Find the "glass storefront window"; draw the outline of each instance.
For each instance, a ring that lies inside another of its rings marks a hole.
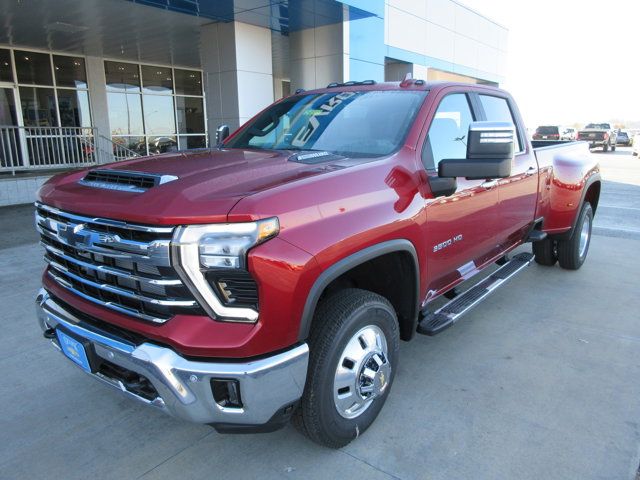
[[[21,84],[44,85],[53,85],[53,80],[50,56],[47,54],[16,50],[14,52],[18,81]]]
[[[90,113],[88,92],[84,90],[77,90],[57,89],[61,126],[66,127],[91,127],[91,118]]]
[[[195,97],[178,97],[176,99],[176,104],[178,127],[178,133],[185,133],[189,134],[198,133],[204,133],[205,129],[203,103],[203,99]]]
[[[122,63],[120,62],[105,61],[105,70],[107,90],[118,92],[140,92],[140,82],[138,66],[137,64]]]
[[[140,96],[136,94],[126,94],[122,93],[108,92],[107,96],[108,102],[109,117],[111,129],[111,135],[115,136],[128,135],[140,135],[144,134]]]
[[[7,82],[14,83],[10,51],[5,49],[0,49],[0,82]]]
[[[145,130],[148,135],[163,135],[175,133],[175,123],[173,97],[169,96],[149,95],[143,95],[144,120],[145,124]]]
[[[183,95],[189,95],[202,96],[202,89],[201,72],[197,71],[177,69],[174,69],[175,75],[175,84],[176,94]]]
[[[194,136],[190,135],[191,136],[179,136],[179,150],[202,148],[206,148],[206,137],[203,135]]]
[[[142,155],[152,155],[184,149],[207,147],[201,71],[178,69],[168,67],[130,64],[121,62],[105,61],[105,67],[107,82],[109,115],[112,130],[111,134],[114,142],[124,145]]]
[[[116,145],[120,145],[141,155],[147,155],[145,137],[141,136],[113,136],[112,140]]]
[[[20,87],[19,91],[23,120],[25,126],[40,127],[54,127],[58,126],[56,111],[56,103],[54,89],[50,88]]]
[[[148,147],[149,155],[155,155],[170,152],[174,152],[178,150],[177,142],[175,137],[163,136],[158,136],[156,137],[148,137]]]
[[[86,89],[87,87],[87,81],[84,58],[54,55],[53,58],[56,83],[57,87],[68,87]]]
[[[142,73],[143,87],[143,93],[168,94],[173,94],[173,82],[171,68],[158,67],[152,66],[141,66]]]

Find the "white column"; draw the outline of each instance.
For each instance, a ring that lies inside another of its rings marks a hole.
[[[207,115],[210,141],[211,145],[215,144],[215,131],[218,125],[227,123],[232,131],[274,101],[272,66],[271,33],[269,29],[237,22],[211,24],[203,26],[201,32],[201,57],[207,105]]]
[[[110,139],[111,133],[109,118],[105,71],[103,58],[89,56],[85,58],[92,120],[92,124],[97,130],[98,135]],[[99,152],[99,161],[105,163],[113,160],[111,143],[100,139],[99,137],[95,139],[95,144]]]
[[[345,78],[345,55],[348,59],[348,46],[345,54],[344,28],[344,23],[338,23],[292,32],[290,34],[290,64],[291,90],[294,91],[299,88],[310,89],[324,87],[331,82],[343,82]]]

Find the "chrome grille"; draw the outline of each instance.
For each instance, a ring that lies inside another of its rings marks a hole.
[[[45,249],[45,260],[48,264],[48,275],[61,286],[85,299],[105,307],[137,318],[156,323],[164,323],[177,313],[202,314],[201,309],[170,263],[170,244],[173,227],[150,227],[106,219],[90,218],[65,212],[42,204],[36,204],[36,225],[41,237],[41,243]]]

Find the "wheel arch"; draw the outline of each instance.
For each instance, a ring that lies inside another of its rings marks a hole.
[[[420,273],[417,253],[412,243],[405,239],[395,239],[373,245],[341,259],[322,272],[313,284],[306,299],[300,323],[298,338],[303,341],[308,337],[316,308],[323,296],[342,287],[356,287],[375,292],[387,298],[394,308],[398,316],[401,340],[410,340],[415,333],[417,325],[420,281]],[[397,261],[399,268],[385,271],[384,279],[366,274],[373,269],[394,265]]]
[[[581,193],[580,202],[577,206],[575,212],[576,212],[570,229],[562,234],[555,234],[551,237],[556,240],[561,240],[570,238],[572,236],[577,224],[582,206],[586,200],[591,204],[594,216],[596,212],[599,201],[601,189],[601,177],[599,173],[593,173],[586,181]]]

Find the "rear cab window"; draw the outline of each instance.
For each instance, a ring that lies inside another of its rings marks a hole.
[[[513,123],[516,129],[515,148],[515,153],[521,153],[525,150],[523,148],[522,135],[519,126],[514,117],[508,102],[506,98],[482,94],[478,95],[486,117],[486,121],[491,121],[508,122]],[[558,133],[557,126],[554,134]]]

